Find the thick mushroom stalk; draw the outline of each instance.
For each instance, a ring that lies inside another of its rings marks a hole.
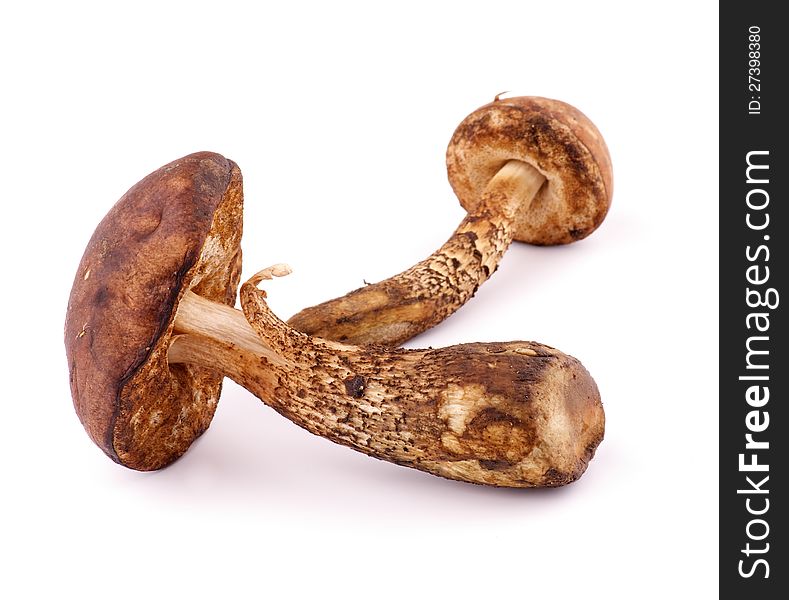
[[[610,204],[612,191],[611,165],[604,140],[592,123],[580,111],[564,103],[544,98],[521,97],[495,101],[470,114],[455,131],[446,153],[450,183],[469,214],[443,246],[424,261],[395,276],[299,312],[287,322],[296,329],[320,337],[357,344],[397,345],[441,322],[471,298],[482,283],[490,277],[513,240],[542,245],[569,243],[586,237],[602,223]]]
[[[255,287],[261,280],[290,272],[280,266],[264,270],[241,287],[242,312],[186,292],[176,314],[168,357],[170,365],[187,364],[216,370],[232,378],[290,420],[313,433],[374,457],[453,479],[488,485],[515,487],[556,486],[572,482],[583,473],[604,433],[604,414],[595,382],[577,360],[547,346],[530,342],[461,345],[433,350],[392,350],[357,347],[308,336],[280,321],[268,308],[264,292]]]

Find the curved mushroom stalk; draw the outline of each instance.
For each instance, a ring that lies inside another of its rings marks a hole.
[[[558,101],[533,96],[497,100],[473,112],[457,128],[447,150],[447,166],[451,186],[469,213],[447,242],[428,258],[400,274],[299,312],[288,321],[292,327],[315,336],[357,344],[397,345],[441,322],[465,303],[492,274],[513,240],[540,245],[566,244],[586,237],[602,223],[610,204],[612,192],[611,164],[604,140],[591,121],[577,109]]]
[[[256,283],[286,272],[283,268],[266,269],[241,287],[241,301],[245,317],[259,337],[257,341],[226,332],[245,329],[234,309],[202,300],[194,294],[183,297],[174,322],[174,337],[168,357],[170,364],[187,363],[220,370],[297,424],[311,432],[374,457],[453,479],[483,484],[514,487],[557,486],[576,480],[584,471],[604,433],[604,414],[595,382],[577,360],[547,346],[531,342],[462,345],[432,350],[391,350],[357,347],[312,337],[291,328],[272,313]]]
[[[390,278],[354,291],[345,296],[302,310],[287,321],[294,328],[315,336],[357,344],[378,344],[396,346],[440,323],[471,298],[483,282],[498,268],[498,264],[514,238],[513,215],[519,210],[525,210],[545,181],[545,177],[526,163],[512,159],[496,174],[486,188],[476,209],[464,219],[446,243],[429,257],[403,272]]]

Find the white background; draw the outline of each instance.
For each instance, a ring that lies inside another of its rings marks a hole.
[[[550,597],[555,598],[716,598],[717,592],[717,2],[664,2],[654,10],[633,2],[400,2],[392,3],[304,2],[269,6],[231,2],[6,3],[0,11],[0,159],[2,167],[3,353],[0,597],[209,598],[442,598]],[[512,247],[496,274],[458,314],[411,343],[416,346],[519,339],[541,340],[581,359],[599,383],[607,415],[606,437],[583,479],[563,489],[528,491],[498,490],[452,482],[364,457],[304,432],[228,381],[212,427],[179,462],[160,472],[142,475],[115,465],[88,440],[72,409],[62,337],[66,301],[79,258],[97,222],[130,185],[163,164],[198,149],[218,151],[238,162],[245,175],[245,274],[277,262],[290,262],[295,274],[268,287],[272,306],[281,316],[396,273],[425,257],[444,241],[464,215],[446,180],[443,151],[454,129],[465,115],[503,91],[563,99],[585,111],[607,138],[615,170],[615,200],[606,222],[591,238],[564,248]]]

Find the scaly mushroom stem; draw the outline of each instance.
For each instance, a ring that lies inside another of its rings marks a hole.
[[[517,212],[525,213],[546,179],[539,171],[522,161],[508,160],[492,178],[483,192],[480,203],[462,222],[447,242],[428,258],[405,271],[388,279],[356,290],[342,297],[303,310],[287,321],[291,327],[314,336],[356,344],[398,345],[439,323],[465,303],[497,268],[502,256],[513,240],[513,222]]]
[[[181,300],[174,323],[174,338],[168,353],[169,364],[188,363],[223,372],[286,417],[311,432],[374,457],[454,479],[483,484],[514,487],[557,486],[576,480],[584,471],[603,435],[604,415],[595,383],[577,360],[551,348],[537,343],[466,344],[434,350],[391,350],[357,347],[308,336],[293,329],[273,315],[255,283],[285,271],[267,269],[241,287],[241,301],[244,313],[187,292]]]

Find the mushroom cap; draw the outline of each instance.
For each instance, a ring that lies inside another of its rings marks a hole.
[[[605,142],[594,124],[579,110],[561,101],[538,97],[513,97],[494,101],[478,109],[463,120],[454,133],[447,149],[447,163],[449,182],[464,208],[472,212],[480,200],[482,192],[495,173],[508,161],[514,159],[529,163],[548,179],[526,210],[515,216],[514,235],[516,240],[538,245],[566,244],[586,237],[602,223],[610,206],[613,190],[612,166]]]
[[[165,165],[133,186],[115,205],[97,227],[80,262],[69,300],[65,325],[65,346],[69,364],[71,391],[75,409],[90,437],[112,460],[136,470],[154,470],[165,466],[180,457],[209,426],[221,391],[222,373],[187,365],[168,365],[167,356],[176,308],[187,289],[211,300],[233,306],[240,275],[243,196],[241,172],[235,163],[217,154],[200,151]]]

